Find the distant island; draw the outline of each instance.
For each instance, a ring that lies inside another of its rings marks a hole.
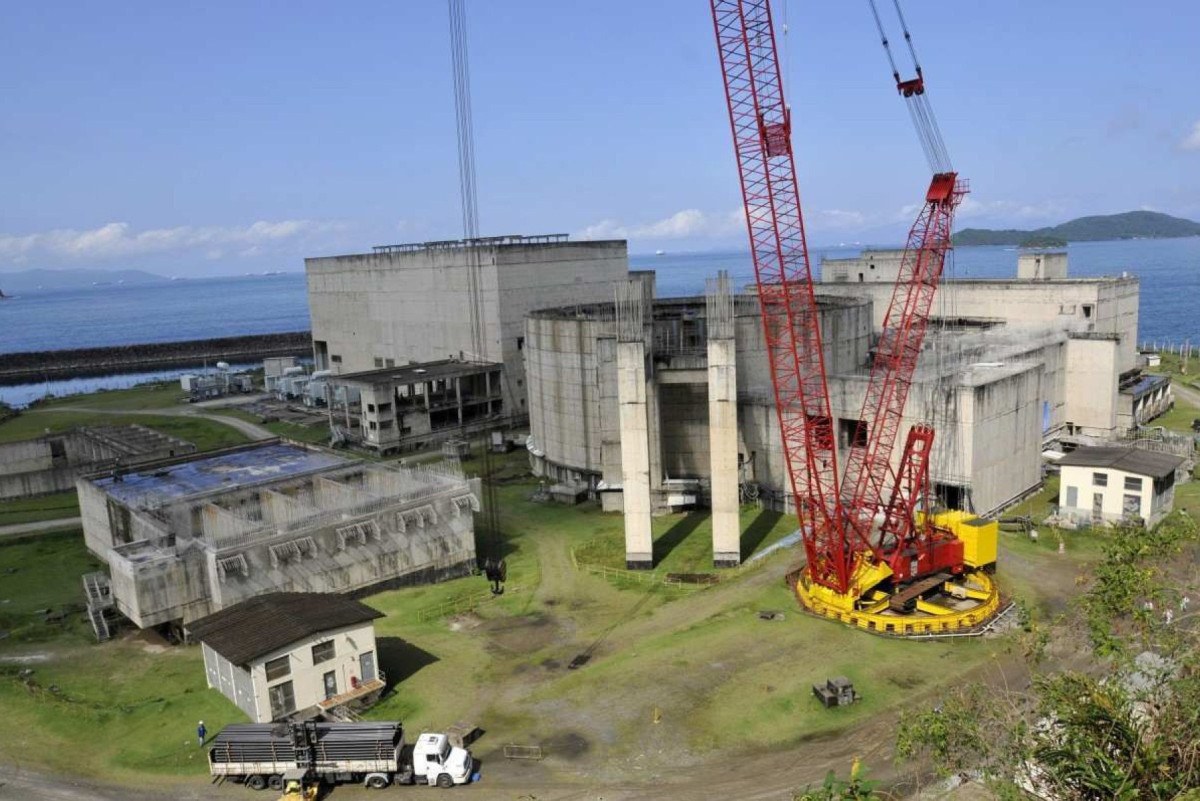
[[[1082,217],[1056,226],[1031,230],[1006,229],[998,230],[968,228],[955,233],[952,238],[953,243],[960,246],[995,245],[1030,247],[1063,247],[1069,242],[1078,242],[1144,238],[1171,238],[1200,236],[1200,223],[1156,212],[1135,211],[1119,214]]]

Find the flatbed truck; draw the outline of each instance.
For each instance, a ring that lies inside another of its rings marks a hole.
[[[306,781],[330,784],[359,784],[376,789],[397,785],[422,784],[447,788],[470,782],[475,763],[467,749],[452,746],[446,733],[423,733],[411,744],[406,743],[402,724],[398,722],[367,722],[345,723],[310,722],[301,723],[231,724],[216,735],[208,751],[210,773],[215,781],[233,780],[253,789],[284,789],[284,775],[295,777],[299,770]]]

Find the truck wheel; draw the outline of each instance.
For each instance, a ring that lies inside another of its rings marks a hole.
[[[373,789],[383,789],[387,787],[389,782],[386,776],[376,774],[369,776],[366,780],[366,787]]]
[[[251,775],[245,779],[245,785],[250,789],[258,791],[265,789],[267,785],[267,781],[265,777],[261,775]]]
[[[438,776],[436,784],[441,788],[449,788],[453,786],[453,781],[450,775],[442,773]]]
[[[268,786],[273,790],[283,790],[284,782],[282,775],[271,775],[268,780]]]

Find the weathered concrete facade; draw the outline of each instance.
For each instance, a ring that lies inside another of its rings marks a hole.
[[[195,445],[139,425],[83,427],[58,434],[49,434],[33,439],[0,445],[0,499],[29,497],[74,489],[76,478],[83,473],[117,465],[129,467],[141,463],[195,452]]]
[[[116,609],[140,627],[195,620],[246,598],[273,591],[349,593],[388,583],[416,583],[467,574],[475,563],[473,511],[478,509],[477,489],[452,468],[390,468],[381,464],[356,462],[313,448],[268,441],[186,460],[171,460],[144,466],[139,472],[92,475],[77,482],[86,547],[108,564]]]
[[[305,259],[316,368],[342,374],[448,359],[491,362],[504,364],[504,406],[510,416],[523,418],[527,412],[522,360],[525,315],[536,308],[611,300],[613,283],[629,275],[626,241],[568,242],[564,234],[544,237],[497,237],[464,242],[421,243],[377,248],[373,253]],[[477,259],[480,290],[484,299],[483,353],[472,353],[471,259]]]

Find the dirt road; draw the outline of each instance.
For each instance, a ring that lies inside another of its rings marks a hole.
[[[81,517],[62,518],[19,524],[0,526],[0,540],[7,538],[15,537],[33,533],[40,533],[76,527],[81,525]]]
[[[278,436],[269,430],[257,424],[237,418],[215,414],[209,414],[197,411],[193,408],[169,408],[138,410],[123,410],[103,409],[75,406],[63,406],[38,410],[41,412],[79,412],[109,415],[190,417],[203,419],[232,427],[252,439],[267,439]]]

